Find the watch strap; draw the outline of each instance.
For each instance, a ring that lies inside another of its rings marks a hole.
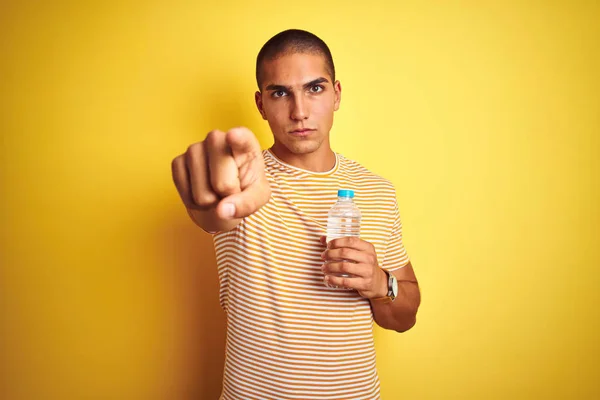
[[[387,293],[386,295],[381,297],[373,298],[370,300],[386,303],[394,301],[390,295],[391,291],[392,293],[391,282],[391,273],[384,269],[382,270],[386,273],[387,279]]]

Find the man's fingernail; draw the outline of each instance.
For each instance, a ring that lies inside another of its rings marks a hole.
[[[223,213],[225,217],[230,218],[234,216],[235,212],[235,205],[231,203],[227,203],[223,205]]]

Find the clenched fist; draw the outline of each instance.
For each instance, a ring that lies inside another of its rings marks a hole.
[[[271,193],[270,186],[265,174],[263,157],[259,142],[253,133],[248,128],[238,127],[225,132],[215,130],[210,132],[204,141],[192,144],[185,153],[175,158],[172,163],[173,180],[181,198],[189,211],[212,212],[212,219],[227,221],[247,217],[255,212],[268,202]]]

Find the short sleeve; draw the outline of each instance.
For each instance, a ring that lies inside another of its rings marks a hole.
[[[409,258],[403,243],[402,232],[402,225],[398,205],[396,199],[394,199],[394,213],[392,230],[385,246],[385,251],[381,268],[391,271],[404,267],[410,262]]]

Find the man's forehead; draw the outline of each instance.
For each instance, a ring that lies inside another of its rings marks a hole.
[[[302,86],[307,83],[323,77],[330,81],[330,75],[326,67],[326,63],[324,57],[318,54],[302,53],[295,53],[282,55],[274,59],[266,60],[263,65],[263,84],[268,85]]]

